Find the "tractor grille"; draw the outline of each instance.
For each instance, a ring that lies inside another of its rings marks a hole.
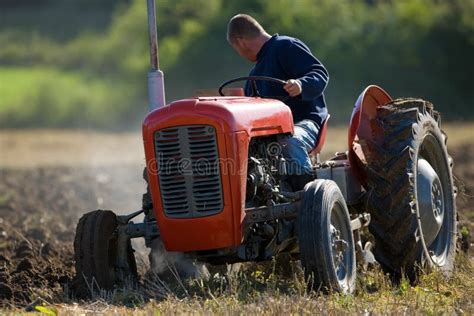
[[[214,127],[207,125],[188,125],[163,129],[155,132],[154,139],[160,189],[165,216],[176,218],[192,218],[213,215],[221,211],[223,207],[223,202],[220,175],[219,160],[216,136]]]

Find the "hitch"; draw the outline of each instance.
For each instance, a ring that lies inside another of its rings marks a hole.
[[[367,271],[369,266],[375,264],[376,262],[374,255],[372,252],[373,245],[369,240],[363,244],[361,238],[360,229],[369,225],[371,218],[370,213],[363,213],[358,215],[355,219],[351,220],[351,228],[353,232],[354,239],[355,245],[357,262],[361,267],[363,271]]]

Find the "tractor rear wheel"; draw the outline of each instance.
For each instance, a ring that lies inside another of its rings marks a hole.
[[[330,180],[314,180],[305,186],[305,191],[302,206],[298,215],[298,228],[300,256],[301,263],[304,270],[306,280],[310,289],[328,292],[333,291],[350,294],[354,291],[356,275],[355,248],[348,209],[341,192],[336,183]]]
[[[126,268],[119,266],[118,224],[117,217],[112,211],[104,210],[97,210],[83,215],[79,221],[76,230],[76,234],[74,242],[76,277],[76,291],[79,296],[88,296],[92,290],[102,289],[111,290],[116,286],[124,286],[127,282],[134,283],[137,279],[137,268],[132,246],[129,239],[127,240],[126,249],[126,259],[128,267]]]
[[[368,190],[368,205],[372,218],[369,228],[375,239],[374,255],[385,271],[390,273],[396,281],[404,274],[414,282],[420,267],[438,267],[447,274],[453,270],[456,241],[456,224],[455,189],[452,176],[452,161],[447,152],[445,135],[440,128],[439,115],[430,103],[419,99],[399,99],[378,108],[376,117],[372,122],[372,128],[379,134],[373,142],[367,141],[361,143],[367,160]]]

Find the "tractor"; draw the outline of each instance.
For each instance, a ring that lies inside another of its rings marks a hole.
[[[78,222],[74,244],[77,281],[109,290],[126,283],[127,278],[137,280],[137,270],[131,238],[144,238],[146,246],[151,248],[150,263],[152,267],[161,259],[154,252],[160,250],[211,265],[270,260],[280,254],[289,254],[292,259],[300,261],[310,288],[351,294],[355,290],[357,264],[367,264],[373,255],[384,271],[396,279],[407,276],[414,281],[421,270],[439,269],[448,275],[453,269],[457,236],[456,193],[452,173],[453,162],[447,151],[447,135],[441,130],[440,115],[429,102],[418,99],[393,99],[382,88],[372,85],[363,90],[357,101],[350,121],[347,149],[326,161],[320,161],[319,154],[325,141],[328,122],[323,123],[318,144],[310,153],[313,163],[313,180],[307,183],[302,190],[292,190],[284,185],[289,162],[284,159],[277,141],[279,135],[293,133],[292,111],[280,100],[263,96],[224,95],[237,89],[225,89],[231,82],[264,80],[283,85],[282,80],[265,77],[240,77],[225,82],[219,89],[219,95],[178,100],[169,104],[165,102],[163,73],[159,70],[155,5],[154,0],[147,0],[151,63],[148,79],[150,112],[143,121],[143,140],[146,162],[144,177],[148,185],[140,209],[127,215],[119,215],[107,210],[98,210],[85,214]],[[371,243],[360,237],[363,227],[368,227]],[[142,214],[143,220],[136,223],[131,220]]]

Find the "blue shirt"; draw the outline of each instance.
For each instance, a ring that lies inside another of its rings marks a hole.
[[[320,127],[327,117],[328,113],[323,92],[327,85],[329,78],[328,72],[318,59],[313,56],[309,48],[301,41],[295,38],[274,34],[262,47],[257,56],[257,62],[251,71],[249,76],[265,76],[274,77],[282,80],[295,79],[300,81],[302,88],[302,93],[298,96],[289,98],[285,102],[291,109],[295,123],[305,119],[309,119],[315,122]],[[262,81],[256,81],[258,91],[262,97],[283,96],[288,96],[282,85],[270,82]],[[247,96],[252,95],[252,88],[248,81],[245,87],[245,92]]]

